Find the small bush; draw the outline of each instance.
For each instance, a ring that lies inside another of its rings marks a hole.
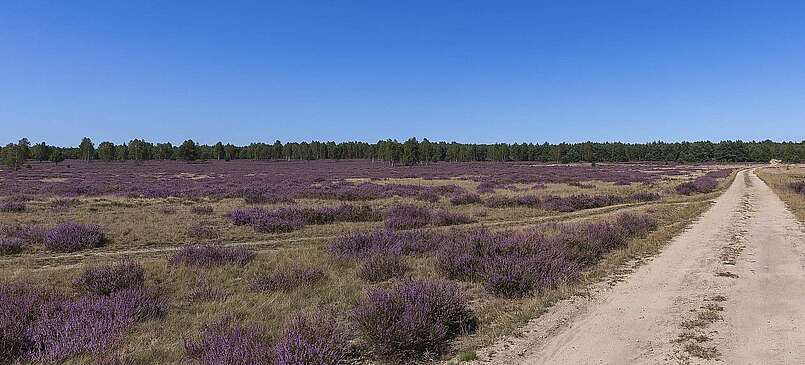
[[[114,264],[87,268],[82,273],[73,283],[76,288],[91,293],[101,295],[108,295],[125,289],[138,288],[143,286],[144,280],[144,268],[140,264],[133,262],[121,262]]]
[[[426,227],[430,223],[431,217],[430,211],[426,208],[419,207],[411,205],[399,205],[391,208],[387,211],[385,218],[385,228],[391,230],[401,230]]]
[[[506,196],[500,195],[492,195],[483,202],[484,206],[492,208],[499,208],[516,206],[517,202],[512,198]]]
[[[481,199],[480,195],[471,193],[466,193],[457,195],[450,198],[450,202],[454,205],[464,205],[480,203]]]
[[[0,202],[0,212],[14,212],[16,213],[25,211],[26,207],[25,203],[21,201],[7,201],[5,202]]]
[[[402,256],[390,253],[376,253],[363,260],[357,274],[358,277],[370,283],[376,283],[388,280],[392,278],[403,276],[409,269],[402,260]]]
[[[271,363],[271,348],[264,339],[263,330],[256,326],[248,326],[234,323],[232,317],[226,317],[221,320],[203,327],[198,340],[183,340],[187,358],[205,365],[242,365],[265,364]]]
[[[108,296],[89,296],[50,304],[50,309],[41,311],[36,320],[25,333],[31,344],[27,357],[38,362],[61,362],[77,354],[86,353],[98,355],[103,353],[124,336],[137,322],[162,316],[166,309],[166,303],[157,292],[139,289],[121,291]]]
[[[718,186],[718,182],[715,178],[706,175],[701,177],[697,178],[692,181],[679,184],[676,188],[677,193],[685,195],[690,195],[696,193],[708,193],[714,191]]]
[[[314,268],[306,268],[302,269],[291,269],[283,271],[278,271],[258,277],[250,283],[250,290],[261,292],[268,291],[290,291],[300,287],[309,287],[319,283],[327,277],[325,273],[320,269]]]
[[[228,247],[212,245],[199,245],[195,246],[186,246],[177,251],[169,260],[170,265],[202,266],[201,267],[217,266],[229,264],[244,266],[253,260],[256,255],[255,252],[243,247]]]
[[[218,239],[220,236],[220,232],[209,222],[196,222],[191,225],[187,230],[187,235],[193,238],[211,240]]]
[[[53,251],[66,252],[72,252],[87,249],[100,247],[105,244],[106,238],[103,229],[100,225],[90,224],[83,224],[67,222],[58,225],[47,232],[44,243],[45,247]]]
[[[16,226],[4,227],[2,231],[7,237],[21,239],[24,243],[29,244],[44,243],[47,234],[47,230],[39,226],[33,225],[24,225],[22,226]]]
[[[348,364],[350,352],[350,344],[347,332],[336,322],[334,313],[324,312],[315,312],[296,315],[290,320],[286,330],[274,347],[274,365],[289,365],[312,364],[331,365]]]
[[[437,355],[443,352],[454,337],[475,328],[475,317],[455,284],[441,280],[421,280],[401,283],[390,289],[375,289],[370,291],[367,298],[357,304],[352,314],[357,328],[367,343],[378,356],[386,359],[407,360]]]
[[[472,223],[476,222],[476,220],[461,213],[455,212],[450,212],[446,210],[438,210],[433,214],[431,218],[434,225],[439,226],[444,226],[464,224]]]
[[[377,252],[400,253],[402,248],[398,239],[398,235],[394,232],[373,232],[369,233],[354,233],[340,236],[332,240],[328,246],[328,251],[337,257],[349,259],[362,258],[373,253]]]
[[[204,215],[209,215],[213,213],[213,207],[208,205],[196,205],[191,207],[191,212],[195,214]]]
[[[789,184],[789,187],[795,192],[801,194],[805,194],[805,181],[796,181],[798,182],[793,182]]]
[[[32,350],[32,344],[26,333],[32,324],[37,320],[38,314],[49,309],[51,303],[59,298],[58,294],[39,286],[27,285],[20,283],[0,283],[0,331],[0,363],[15,363],[16,360],[20,360]]]
[[[0,237],[0,255],[7,255],[21,253],[24,247],[24,243],[22,239],[16,238],[10,237],[12,238],[4,238]]]

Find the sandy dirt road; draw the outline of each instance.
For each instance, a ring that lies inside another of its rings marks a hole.
[[[805,234],[801,225],[769,187],[750,171],[741,171],[729,189],[718,198],[713,206],[688,229],[669,243],[662,252],[623,281],[613,286],[600,286],[589,299],[577,297],[559,303],[547,313],[523,328],[524,337],[505,339],[478,354],[481,363],[506,364],[696,364],[703,363],[748,364],[805,364]]]

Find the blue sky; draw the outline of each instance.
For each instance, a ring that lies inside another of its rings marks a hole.
[[[276,1],[0,1],[0,135],[5,142],[23,137],[59,145],[77,145],[82,136],[122,143],[133,138],[178,142],[190,137],[202,143],[289,140],[375,140],[415,136],[467,142],[653,141],[744,139],[804,140],[805,132],[805,2],[719,1]]]

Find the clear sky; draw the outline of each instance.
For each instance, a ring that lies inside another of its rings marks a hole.
[[[415,136],[466,142],[654,141],[744,139],[805,140],[805,2],[801,1],[472,1],[153,1],[70,1],[0,0],[0,138],[4,143],[26,136],[33,142],[45,141],[59,145],[77,145],[82,136],[121,143],[136,137],[154,141],[180,142],[188,137],[202,143],[289,140],[375,140]]]

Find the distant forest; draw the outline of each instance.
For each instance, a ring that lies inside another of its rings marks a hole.
[[[170,143],[156,143],[135,139],[128,143],[116,144],[107,141],[96,144],[89,138],[83,138],[77,147],[56,147],[43,142],[33,145],[25,137],[17,143],[9,143],[0,151],[4,165],[17,168],[28,160],[59,162],[68,159],[115,161],[136,160],[224,160],[245,159],[266,160],[371,159],[406,165],[442,161],[529,161],[571,163],[578,162],[619,162],[642,161],[691,162],[765,162],[774,159],[797,163],[805,161],[805,142],[741,141],[723,141],[715,143],[709,141],[668,143],[664,142],[639,143],[599,142],[544,144],[522,143],[473,144],[450,142],[432,142],[426,139],[411,138],[403,142],[395,140],[382,140],[375,143],[359,142],[295,142],[253,143],[247,146],[237,146],[230,144],[200,145],[191,140],[184,141],[181,145],[175,146]]]

